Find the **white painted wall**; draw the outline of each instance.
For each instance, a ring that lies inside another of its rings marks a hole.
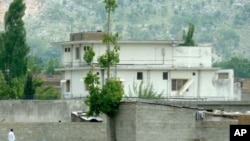
[[[142,80],[137,80],[137,72],[143,72],[143,80],[144,86],[148,86],[152,85],[159,93],[163,91],[163,98],[195,98],[205,100],[238,100],[239,96],[234,95],[233,72],[232,70],[225,70],[230,74],[228,80],[218,80],[218,74],[217,70],[211,68],[212,63],[211,58],[211,47],[173,47],[168,44],[160,43],[156,42],[120,42],[121,49],[120,52],[120,62],[118,66],[117,76],[123,81],[124,89],[127,96],[129,95],[129,89],[132,89],[134,83],[139,85]],[[62,48],[62,64],[73,64],[72,67],[64,68],[65,72],[63,78],[66,80],[71,80],[70,85],[71,86],[70,97],[84,97],[88,95],[88,91],[86,90],[84,82],[80,81],[86,74],[88,70],[86,64],[83,59],[84,50],[84,46],[92,46],[92,44],[96,54],[94,59],[94,63],[97,63],[97,58],[106,51],[106,47],[100,42],[95,42],[91,43],[82,41],[82,43],[72,45],[64,45]],[[188,90],[181,93],[178,91],[172,91],[172,79],[186,79],[190,80],[190,86],[188,86]],[[80,59],[75,59],[76,54],[75,48],[80,47]],[[168,80],[163,80],[163,72],[168,72]],[[114,68],[111,68],[111,76],[115,76]],[[66,85],[64,85],[62,92],[66,94],[65,89]],[[71,48],[69,52],[65,52],[65,48]],[[95,69],[101,75],[99,68]],[[81,66],[85,63],[85,67]]]
[[[173,47],[168,44],[158,44],[157,42],[148,44],[149,43],[141,43],[133,42],[131,43],[127,42],[120,44],[121,48],[120,53],[120,60],[119,64],[149,64],[162,65],[170,67],[174,66],[175,67],[211,67],[211,47]],[[94,59],[94,63],[98,63],[97,62],[98,57],[105,53],[106,49],[105,45],[99,42],[91,44],[87,43],[76,44],[71,47],[70,45],[66,45],[62,48],[71,48],[70,53],[63,50],[62,56],[62,60],[63,64],[68,63],[72,63],[74,67],[78,67],[80,63],[81,64],[86,64],[83,58],[84,50],[84,46],[93,46],[94,50],[96,54]],[[76,59],[76,47],[80,47],[80,59]]]
[[[229,81],[222,85],[219,85],[220,80],[218,80],[218,72],[222,71],[210,70],[168,70],[149,70],[151,69],[145,70],[141,69],[129,70],[118,70],[118,74],[117,72],[119,78],[122,82],[124,86],[125,96],[130,96],[137,97],[137,95],[130,95],[129,89],[133,90],[133,85],[134,83],[139,86],[140,82],[143,81],[144,87],[148,86],[153,85],[154,89],[159,93],[163,92],[163,98],[187,98],[205,100],[239,100],[240,95],[238,96],[233,94],[233,85],[234,87],[232,74],[232,70],[227,70],[230,74],[230,79],[222,81]],[[80,80],[86,76],[87,70],[80,70],[76,71],[69,71],[65,72],[65,79],[71,79],[71,89],[70,93],[71,97],[85,97],[88,95],[88,91],[86,90],[84,82]],[[172,79],[192,79],[192,83],[188,88],[188,90],[181,94],[177,91],[172,91]],[[138,80],[137,79],[137,72],[143,72],[143,80]],[[163,80],[163,72],[168,72],[168,80]],[[99,76],[102,73],[97,69],[95,73],[99,72]],[[113,72],[115,71],[111,70]]]

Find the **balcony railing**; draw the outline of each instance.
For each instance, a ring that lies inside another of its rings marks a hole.
[[[203,67],[210,67],[208,66],[203,66],[203,65],[196,62],[191,62],[189,63],[184,61],[176,60],[164,60],[166,61],[158,60],[120,60],[119,64],[117,64],[121,66],[128,65],[133,66],[137,65],[141,66],[139,65],[159,65],[165,67],[180,67],[184,68]],[[70,61],[72,62],[62,62],[60,66],[60,68],[70,68],[85,67],[89,66],[88,64],[83,61],[81,62],[74,62]]]
[[[90,66],[84,62],[63,62],[62,64],[61,62],[60,68],[72,68],[79,67],[83,67]]]

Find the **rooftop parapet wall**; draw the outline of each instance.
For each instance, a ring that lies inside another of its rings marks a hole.
[[[92,41],[97,40],[99,41],[103,39],[103,37],[104,33],[102,32],[82,32],[80,33],[74,33],[70,34],[70,41]]]

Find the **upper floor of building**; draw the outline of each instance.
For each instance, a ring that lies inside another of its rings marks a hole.
[[[168,41],[157,40],[149,41],[128,41],[120,40],[118,42],[120,46],[120,60],[119,65],[145,65],[158,66],[170,68],[212,68],[212,47],[206,46],[179,46],[183,41],[170,40]],[[84,32],[82,33],[75,33],[70,35],[70,41],[57,42],[52,44],[60,45],[62,54],[61,59],[62,68],[76,68],[83,67],[87,65],[83,58],[84,54],[89,48],[93,47],[95,54],[94,58],[93,63],[97,63],[97,59],[106,52],[106,46],[102,42],[102,38],[103,32]]]

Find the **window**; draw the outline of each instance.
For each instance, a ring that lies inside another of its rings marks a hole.
[[[218,73],[218,79],[229,79],[229,74],[226,72],[220,72],[222,73]]]
[[[168,80],[168,72],[163,72],[163,80]]]
[[[187,81],[187,79],[172,79],[172,91],[179,91],[182,87]]]
[[[143,78],[143,73],[141,72],[137,72],[137,80],[142,80]]]
[[[78,46],[75,51],[77,52],[75,52],[76,54],[76,59],[79,59],[80,57],[80,48]]]
[[[65,52],[70,52],[70,48],[65,48]]]
[[[67,80],[66,83],[66,92],[70,92],[70,80]]]
[[[84,46],[84,51],[90,50],[88,49],[91,47],[87,46]]]

